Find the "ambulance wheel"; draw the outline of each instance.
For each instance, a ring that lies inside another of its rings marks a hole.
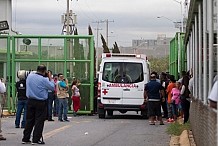
[[[99,109],[100,113],[99,111],[98,115],[100,119],[104,119],[105,117],[105,112],[106,114],[105,110],[101,109]]]
[[[113,116],[113,110],[107,110],[108,117],[109,116]]]

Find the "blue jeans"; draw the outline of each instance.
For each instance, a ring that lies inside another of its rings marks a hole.
[[[53,107],[52,109],[53,105],[54,97],[54,93],[52,92],[48,92],[48,120],[51,120],[52,118],[52,111]]]
[[[20,121],[22,112],[23,110],[23,119],[21,125],[21,127],[25,127],[26,121],[26,116],[27,104],[27,100],[18,100],[17,105],[17,109],[15,122],[15,126],[19,126],[18,127],[20,126]]]
[[[53,112],[54,116],[57,116],[58,115],[59,107],[59,98],[58,100],[57,95],[53,95],[55,96],[54,99],[54,107]]]
[[[58,120],[62,120],[62,116],[63,116],[63,119],[66,120],[67,120],[68,105],[67,101],[69,100],[66,98],[59,98],[59,109],[58,116]]]

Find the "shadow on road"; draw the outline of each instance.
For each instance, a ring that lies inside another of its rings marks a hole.
[[[119,114],[121,115],[106,116],[106,119],[133,119],[146,120],[140,115],[136,115],[124,114]]]

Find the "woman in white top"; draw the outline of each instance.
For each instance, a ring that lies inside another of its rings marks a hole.
[[[71,87],[72,91],[72,100],[73,106],[74,116],[76,116],[76,114],[80,108],[80,94],[78,86],[80,85],[79,80],[74,80],[72,84],[72,89]]]

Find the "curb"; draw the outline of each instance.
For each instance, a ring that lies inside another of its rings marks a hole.
[[[176,136],[172,135],[170,141],[170,146],[196,146],[196,144],[195,144],[193,136],[191,131],[185,130],[181,133],[181,134],[180,136]]]

